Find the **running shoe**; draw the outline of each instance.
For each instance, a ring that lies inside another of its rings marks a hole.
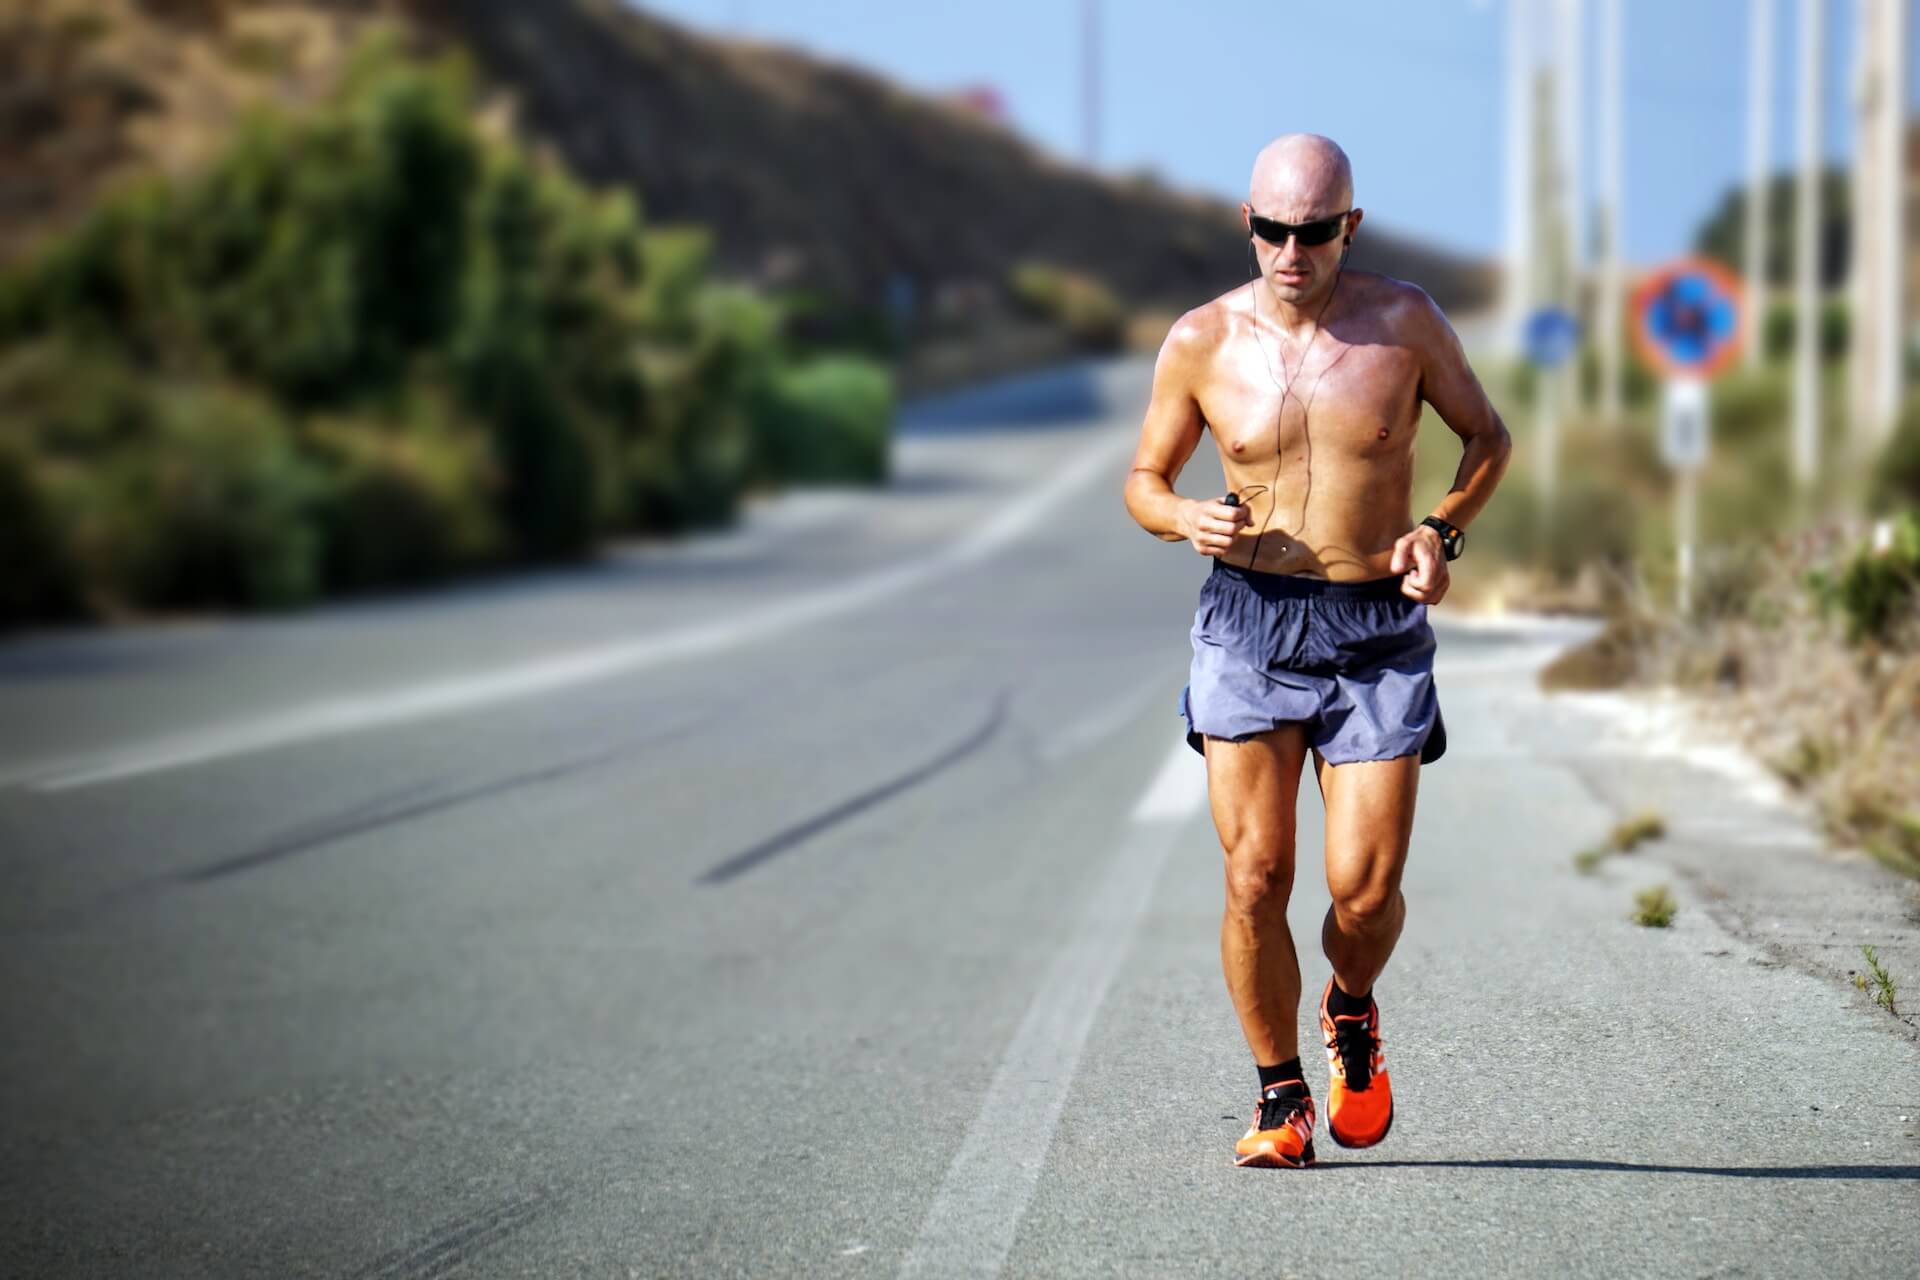
[[[1302,1168],[1314,1163],[1313,1132],[1316,1114],[1313,1099],[1309,1094],[1282,1092],[1287,1084],[1305,1085],[1303,1081],[1282,1081],[1266,1087],[1257,1103],[1254,1123],[1236,1146],[1236,1164],[1245,1167],[1273,1167]]]
[[[1330,978],[1318,1011],[1330,1067],[1327,1120],[1329,1133],[1338,1144],[1350,1148],[1366,1148],[1379,1142],[1388,1134],[1393,1118],[1393,1100],[1380,1037],[1378,1007],[1370,999],[1367,1014],[1331,1016],[1327,1004],[1334,984]]]

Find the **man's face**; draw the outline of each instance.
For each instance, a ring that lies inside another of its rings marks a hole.
[[[1284,245],[1276,245],[1252,233],[1251,219],[1256,216],[1294,224],[1315,222],[1348,212],[1342,191],[1289,199],[1282,193],[1269,193],[1264,201],[1242,203],[1243,222],[1247,225],[1258,267],[1278,299],[1296,305],[1316,303],[1333,285],[1346,240],[1358,218],[1357,209],[1348,216],[1340,232],[1319,246],[1302,245],[1300,235],[1290,235]]]

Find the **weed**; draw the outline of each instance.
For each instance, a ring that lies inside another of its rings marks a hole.
[[[1591,875],[1596,873],[1609,852],[1606,848],[1596,847],[1579,851],[1573,858],[1575,868],[1582,874]]]
[[[1623,853],[1631,852],[1636,846],[1645,841],[1663,837],[1666,832],[1664,821],[1657,813],[1643,812],[1615,826],[1610,836],[1610,842],[1614,850]]]
[[[1856,986],[1870,994],[1874,1001],[1890,1014],[1896,1013],[1897,984],[1877,957],[1877,949],[1868,943],[1860,948],[1870,971],[1870,979],[1856,974]]]
[[[1677,903],[1667,886],[1660,885],[1638,891],[1634,897],[1635,908],[1630,917],[1635,924],[1650,928],[1665,928],[1670,925],[1678,909]]]

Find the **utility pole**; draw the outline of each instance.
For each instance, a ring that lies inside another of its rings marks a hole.
[[[1601,136],[1602,166],[1600,217],[1604,234],[1596,324],[1599,333],[1602,417],[1611,425],[1619,424],[1621,416],[1623,276],[1621,267],[1623,227],[1621,79],[1622,75],[1622,0],[1602,0]]]
[[[1820,269],[1821,216],[1822,66],[1824,47],[1824,0],[1799,0],[1798,138],[1800,168],[1796,206],[1795,263],[1797,317],[1792,419],[1792,459],[1794,479],[1805,489],[1817,475],[1821,400],[1819,352],[1821,322]]]
[[[1101,80],[1100,71],[1101,49],[1101,0],[1081,0],[1081,58],[1084,160],[1089,168],[1098,167],[1101,125]]]
[[[1534,300],[1534,134],[1533,111],[1535,93],[1531,15],[1534,0],[1506,0],[1507,28],[1506,51],[1507,88],[1505,149],[1507,158],[1506,269],[1499,349],[1510,357],[1519,355],[1522,331]]]
[[[1747,156],[1748,177],[1745,213],[1745,282],[1750,330],[1743,357],[1747,368],[1756,368],[1762,363],[1767,303],[1767,251],[1772,123],[1771,119],[1774,11],[1772,0],[1751,0]]]
[[[1856,134],[1851,279],[1852,324],[1848,370],[1849,443],[1857,457],[1870,458],[1882,448],[1898,414],[1901,387],[1903,239],[1906,24],[1905,0],[1862,0],[1855,84]]]
[[[1559,0],[1556,64],[1561,132],[1563,218],[1566,226],[1568,267],[1566,295],[1561,301],[1578,319],[1583,333],[1589,330],[1589,315],[1584,303],[1587,254],[1583,157],[1582,98],[1583,0]],[[1563,392],[1569,407],[1582,400],[1579,361],[1574,362],[1565,370]]]

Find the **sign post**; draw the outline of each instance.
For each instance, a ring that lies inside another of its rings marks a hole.
[[[1539,495],[1543,526],[1548,523],[1557,485],[1558,414],[1561,397],[1557,385],[1549,389],[1548,381],[1562,376],[1557,372],[1578,351],[1580,337],[1578,321],[1571,312],[1559,307],[1541,307],[1528,317],[1523,336],[1523,346],[1528,359],[1539,372],[1533,384],[1539,452],[1536,459],[1536,485]]]
[[[1661,458],[1675,473],[1676,604],[1682,616],[1691,611],[1697,528],[1697,476],[1708,455],[1711,428],[1707,382],[1724,370],[1738,355],[1748,322],[1739,281],[1715,262],[1688,258],[1656,270],[1635,290],[1634,303],[1636,348],[1644,362],[1665,376],[1661,423]]]

